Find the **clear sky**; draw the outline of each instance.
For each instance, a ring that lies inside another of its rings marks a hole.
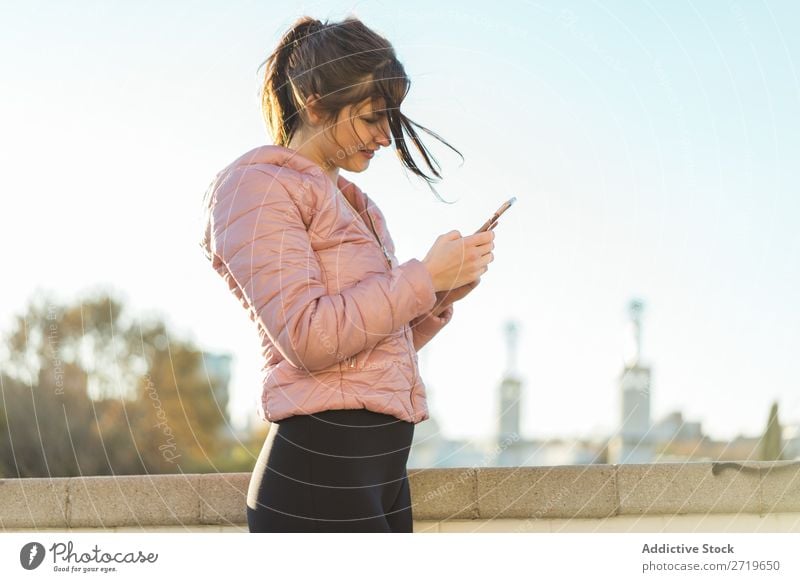
[[[442,205],[385,150],[364,174],[345,174],[375,199],[387,217],[400,260],[423,257],[437,235],[453,229],[471,233],[511,194],[518,200],[496,229],[495,259],[478,289],[456,306],[453,321],[421,354],[431,410],[448,437],[484,437],[495,431],[498,383],[507,363],[503,324],[512,317],[519,324],[518,369],[524,381],[523,430],[527,437],[595,435],[615,430],[620,418],[617,382],[625,345],[627,302],[635,296],[644,300],[643,356],[653,369],[653,418],[679,409],[718,439],[761,432],[772,400],[779,400],[783,422],[800,422],[800,254],[798,180],[800,146],[800,10],[794,1],[556,2],[386,2],[114,2],[4,2],[1,21],[0,158],[4,172],[0,236],[4,276],[0,316],[4,329],[34,291],[46,288],[69,300],[97,287],[111,288],[137,312],[160,312],[178,334],[189,336],[206,349],[229,351],[235,356],[231,409],[236,423],[255,413],[260,397],[257,330],[199,250],[201,196],[216,171],[249,149],[270,142],[258,110],[258,68],[289,24],[303,14],[336,20],[353,13],[391,40],[413,81],[404,111],[464,152],[465,164],[434,139],[427,139],[446,171],[438,192],[458,204]]]

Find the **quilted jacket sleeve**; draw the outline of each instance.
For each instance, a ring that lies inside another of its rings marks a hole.
[[[236,190],[220,193],[211,210],[212,246],[249,305],[252,318],[262,327],[277,350],[293,366],[311,371],[323,369],[376,344],[383,337],[431,309],[436,299],[432,278],[423,263],[413,258],[389,272],[371,275],[336,294],[327,294],[321,266],[310,244],[310,239],[298,207],[282,183],[269,174],[258,169],[246,169],[236,177]]]
[[[412,320],[410,324],[413,334],[413,342],[415,350],[418,351],[425,345],[451,320],[453,313],[453,307],[451,303],[438,317],[433,315],[430,311]]]
[[[414,349],[418,351],[426,344],[450,321],[453,312],[452,305],[447,308],[439,317],[432,315],[431,311],[435,305],[435,300],[434,304],[425,312],[413,319],[409,322],[412,332]],[[372,204],[370,208],[376,214],[384,228],[382,234],[388,249],[393,255],[396,251],[394,242],[387,225],[385,216],[377,205]]]

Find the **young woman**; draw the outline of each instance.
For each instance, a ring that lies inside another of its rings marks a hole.
[[[493,259],[493,231],[463,237],[455,229],[438,237],[424,260],[412,259],[399,265],[384,216],[371,198],[338,171],[363,172],[379,149],[394,144],[400,161],[411,171],[430,182],[413,161],[406,144],[405,131],[435,175],[440,178],[411,124],[418,126],[399,112],[410,83],[390,43],[352,16],[338,23],[324,23],[308,17],[297,20],[268,59],[262,98],[263,111],[276,145],[259,146],[238,158],[218,173],[206,193],[207,225],[202,245],[214,267],[257,325],[264,354],[261,418],[272,423],[250,481],[246,509],[250,532],[412,532],[412,512],[406,465],[415,424],[428,418],[424,384],[419,376],[417,352],[452,318],[453,305],[475,287]]]

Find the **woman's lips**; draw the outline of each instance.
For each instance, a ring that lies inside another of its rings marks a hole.
[[[367,157],[369,159],[371,159],[374,155],[374,151],[366,150],[364,150],[360,152]]]

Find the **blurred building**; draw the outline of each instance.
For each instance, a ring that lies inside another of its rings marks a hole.
[[[416,425],[412,449],[408,463],[409,468],[425,468],[542,466],[597,463],[604,462],[605,443],[566,439],[526,439],[521,436],[521,419],[524,397],[522,380],[517,371],[516,366],[518,329],[516,323],[510,322],[505,325],[508,364],[497,387],[497,429],[495,434],[487,438],[466,440],[448,439],[443,436],[432,412],[428,421]]]
[[[714,440],[703,434],[701,422],[687,421],[680,410],[673,411],[653,423],[651,409],[652,382],[651,367],[643,362],[641,345],[643,302],[633,299],[628,305],[630,351],[626,354],[619,378],[620,413],[618,430],[614,434],[591,439],[526,439],[521,436],[522,413],[525,394],[523,381],[516,369],[517,327],[512,321],[505,326],[508,359],[505,371],[496,389],[497,417],[497,434],[485,439],[455,440],[444,437],[432,411],[430,419],[416,426],[413,444],[408,463],[409,468],[544,466],[607,463],[611,464],[698,461],[728,461],[759,460],[761,436],[739,436],[729,440]],[[784,460],[800,460],[800,424],[795,423],[782,427],[782,450]]]
[[[205,373],[207,376],[208,384],[213,393],[215,399],[221,412],[224,416],[228,425],[230,420],[229,405],[230,396],[229,389],[231,377],[232,356],[228,354],[218,354],[207,352],[202,352]],[[230,429],[225,428],[226,432]]]
[[[654,436],[651,424],[651,368],[643,363],[641,344],[642,331],[641,318],[644,304],[638,300],[631,300],[628,309],[632,331],[633,350],[626,358],[624,367],[619,377],[621,412],[619,432],[610,439],[608,450],[608,463],[650,463],[654,457]]]
[[[787,460],[800,460],[800,423],[783,427],[782,435],[784,447],[783,452],[784,458]]]

